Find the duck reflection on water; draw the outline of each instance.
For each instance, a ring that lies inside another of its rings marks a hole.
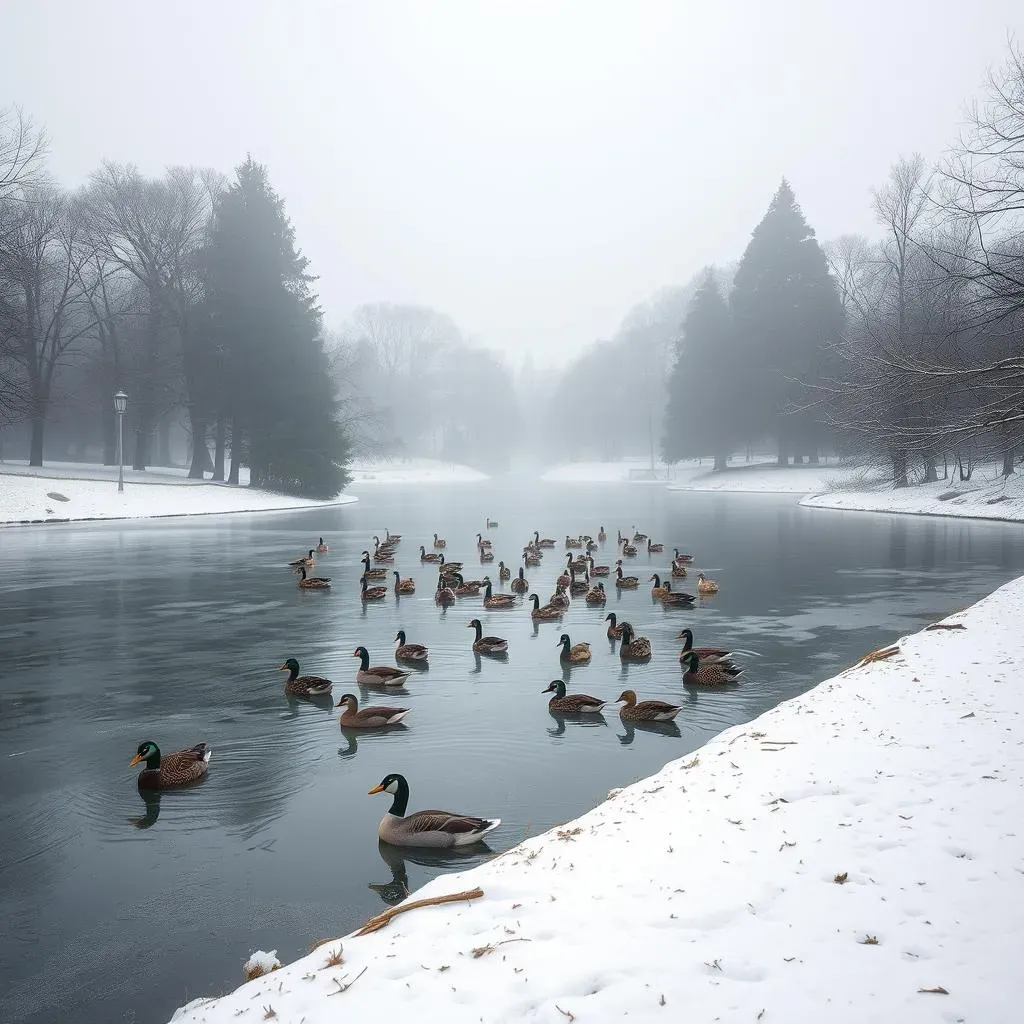
[[[461,870],[482,863],[495,855],[495,851],[484,842],[475,843],[472,848],[422,849],[403,848],[378,840],[378,852],[391,873],[391,880],[381,883],[368,883],[368,888],[377,893],[385,904],[392,906],[401,902],[409,896],[411,891],[407,865],[411,863],[426,869],[431,877],[446,871]]]

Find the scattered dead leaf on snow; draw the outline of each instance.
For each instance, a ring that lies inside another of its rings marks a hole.
[[[848,879],[848,872],[843,872],[835,875],[834,878],[834,882],[841,885],[846,883]]]

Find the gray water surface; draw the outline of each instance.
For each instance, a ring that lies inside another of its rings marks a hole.
[[[439,872],[466,867],[592,807],[613,787],[628,784],[845,667],[870,650],[972,602],[1024,570],[1024,530],[1020,526],[800,509],[794,496],[669,492],[657,486],[555,485],[511,478],[486,484],[366,488],[356,505],[318,512],[0,531],[0,1020],[7,1022],[165,1021],[183,1001],[237,985],[242,962],[254,948],[275,948],[289,962],[319,938],[342,934]],[[610,596],[607,608],[630,620],[655,646],[651,663],[624,667],[605,639],[604,611],[575,602],[562,623],[532,624],[526,609],[484,612],[478,597],[442,611],[432,601],[436,568],[419,564],[418,546],[440,532],[470,578],[498,572],[475,561],[475,534],[482,529],[513,568],[533,529],[560,542],[528,576],[545,601],[564,562],[564,535],[596,532],[603,523],[612,539],[595,558],[614,565],[616,531],[637,527],[664,542],[669,553],[630,560],[642,589]],[[365,644],[375,663],[393,664],[393,638],[398,628],[431,649],[429,668],[382,702],[411,707],[405,728],[353,736],[340,731],[333,707],[285,698],[279,665],[287,657],[335,681],[335,696],[355,688],[353,648]],[[376,826],[388,800],[366,792],[391,770],[410,778],[412,807],[437,806],[504,819],[485,847],[461,855],[400,853],[377,846]],[[613,699],[624,688],[685,705],[675,727],[653,732],[625,728],[614,710],[588,721],[554,718],[539,690],[563,675],[573,689]],[[214,748],[210,771],[199,787],[143,801],[127,763],[144,738],[169,751],[204,740]],[[702,642],[756,650],[743,685],[726,692],[686,692],[681,685],[676,632],[688,623]],[[416,596],[363,607],[358,599],[359,552],[387,528],[404,535],[396,567],[421,585]],[[646,579],[667,567],[674,545],[697,554],[696,566],[721,581],[722,592],[684,614],[651,602]],[[285,565],[323,536],[331,547],[316,568],[335,580],[331,593],[299,592]],[[507,662],[475,658],[466,622],[476,615],[511,644]],[[555,644],[562,631],[593,644],[593,663],[562,672]]]

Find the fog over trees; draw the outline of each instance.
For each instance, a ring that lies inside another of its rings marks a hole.
[[[1005,63],[990,75],[963,134],[934,166],[917,154],[895,155],[890,173],[873,191],[877,233],[818,240],[787,180],[782,180],[733,264],[700,268],[685,283],[667,284],[628,311],[615,331],[564,365],[555,351],[544,368],[465,334],[457,313],[386,299],[361,305],[342,323],[327,324],[318,305],[316,282],[265,167],[249,156],[234,171],[180,166],[150,177],[129,164],[105,162],[75,189],[63,188],[48,176],[46,133],[19,109],[0,110],[0,454],[7,459],[116,461],[115,390],[127,391],[126,462],[140,470],[152,465],[186,465],[190,476],[236,482],[244,465],[253,484],[295,493],[331,495],[344,485],[349,458],[429,456],[501,473],[523,456],[537,461],[708,458],[716,470],[750,447],[773,452],[782,464],[838,453],[860,463],[888,466],[897,487],[955,472],[966,479],[980,460],[998,459],[1004,473],[1013,473],[1024,444],[1024,55],[1011,43]]]

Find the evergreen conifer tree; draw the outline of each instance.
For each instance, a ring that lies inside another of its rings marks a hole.
[[[739,349],[731,403],[743,421],[743,428],[748,437],[772,435],[778,443],[780,464],[787,464],[789,455],[816,450],[821,432],[812,414],[798,412],[806,392],[801,382],[817,378],[843,325],[843,312],[825,256],[803,214],[788,183],[783,180],[761,222],[756,226],[736,272],[731,302]]]
[[[307,260],[296,248],[293,229],[284,212],[283,204],[270,185],[265,168],[249,158],[236,169],[236,179],[218,199],[204,260],[207,326],[212,346],[223,354],[224,376],[222,401],[230,418],[232,458],[230,480],[237,483],[239,466],[243,460],[249,465],[251,485],[319,498],[336,497],[348,479],[343,468],[347,453],[320,329],[320,317]]]
[[[735,337],[730,309],[719,287],[714,271],[710,268],[689,306],[676,347],[676,359],[669,378],[665,433],[662,444],[663,457],[668,462],[675,462],[685,457],[714,456],[714,470],[724,469],[730,452],[738,436],[732,413],[732,403],[724,397],[722,383],[732,377],[735,360]]]

